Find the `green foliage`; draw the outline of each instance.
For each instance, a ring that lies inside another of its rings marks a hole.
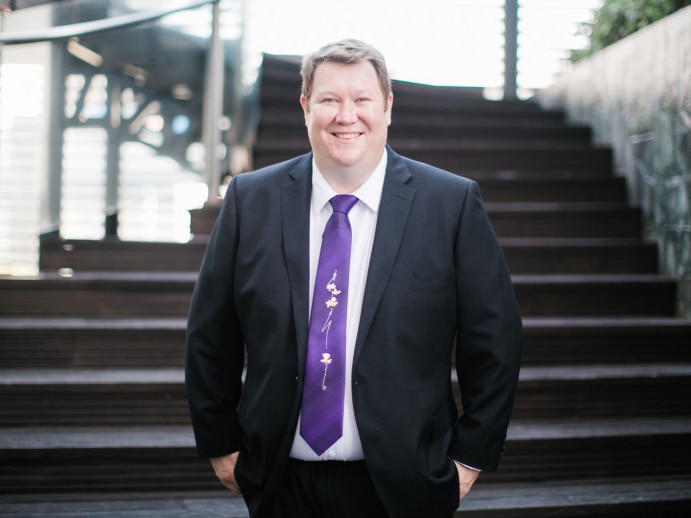
[[[582,31],[590,36],[590,46],[584,50],[572,51],[571,60],[575,62],[608,46],[682,8],[691,5],[691,0],[605,0],[596,14],[594,22],[583,26]]]

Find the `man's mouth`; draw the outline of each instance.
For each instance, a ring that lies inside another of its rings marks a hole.
[[[337,138],[341,140],[351,140],[356,138],[362,134],[358,132],[353,133],[353,132],[349,133],[333,133],[333,135]]]

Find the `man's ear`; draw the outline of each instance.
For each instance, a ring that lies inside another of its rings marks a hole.
[[[309,112],[309,103],[307,99],[304,95],[300,95],[300,103],[303,109],[304,116],[305,120],[306,125],[307,123],[307,119]]]
[[[393,98],[393,93],[389,93],[389,94],[386,100],[388,125],[392,124],[391,123],[392,112]]]

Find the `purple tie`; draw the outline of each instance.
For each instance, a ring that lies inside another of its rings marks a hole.
[[[336,195],[330,201],[334,211],[327,222],[323,236],[315,283],[309,329],[305,371],[305,379],[302,400],[300,434],[315,452],[319,456],[343,435],[346,347],[346,325],[351,239],[351,230],[347,212],[357,203],[357,198],[351,195]]]

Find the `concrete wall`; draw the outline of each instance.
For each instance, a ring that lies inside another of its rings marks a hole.
[[[645,236],[659,243],[662,273],[679,278],[679,314],[691,319],[691,7],[687,7],[611,46],[575,66],[573,70],[538,95],[538,100],[544,107],[564,110],[571,122],[587,124],[593,128],[595,143],[613,147],[617,174],[625,175],[628,181],[631,203],[644,209]]]

